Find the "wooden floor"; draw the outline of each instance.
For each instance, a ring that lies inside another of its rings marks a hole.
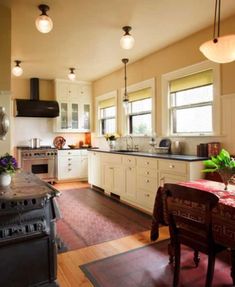
[[[58,255],[58,282],[60,285],[60,287],[82,287],[93,286],[78,266],[83,264],[114,255],[119,254],[126,251],[140,247],[151,243],[149,239],[150,237],[150,231],[146,231],[137,234],[111,241],[88,247],[64,253]],[[59,190],[83,187],[87,186],[87,183],[73,182],[75,183],[69,183],[55,184],[55,188],[59,189]],[[169,237],[168,228],[163,226],[160,230],[159,240],[163,240]]]

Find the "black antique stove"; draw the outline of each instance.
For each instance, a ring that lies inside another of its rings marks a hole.
[[[7,287],[59,286],[56,282],[57,268],[57,251],[56,240],[55,221],[58,216],[58,211],[55,198],[59,192],[54,189],[48,184],[42,181],[32,174],[19,172],[14,177],[9,188],[0,189],[0,286]]]

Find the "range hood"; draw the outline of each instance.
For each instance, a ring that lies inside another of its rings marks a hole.
[[[37,78],[31,78],[30,81],[30,98],[29,100],[21,99],[16,99],[16,117],[40,117],[53,118],[59,116],[59,107],[58,102],[54,101],[43,101],[39,100],[39,79]]]

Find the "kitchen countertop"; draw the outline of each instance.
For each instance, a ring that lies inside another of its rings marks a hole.
[[[121,154],[131,156],[138,156],[155,158],[166,159],[174,160],[189,161],[200,161],[208,159],[207,157],[200,157],[192,155],[179,155],[167,154],[163,154],[149,153],[140,151],[132,152],[133,151],[128,152],[116,151],[111,151],[103,149],[93,149],[91,148],[87,150],[89,151],[93,151],[106,153],[117,154]]]

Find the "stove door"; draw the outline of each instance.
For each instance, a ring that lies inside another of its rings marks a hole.
[[[22,169],[27,172],[31,172],[37,175],[39,178],[44,179],[54,179],[55,177],[55,161],[54,159],[50,159],[42,158],[44,159],[36,158],[30,158],[32,159],[27,158],[22,160]]]

